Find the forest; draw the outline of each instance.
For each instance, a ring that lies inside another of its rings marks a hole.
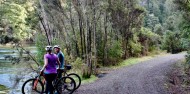
[[[190,44],[190,19],[189,17],[190,13],[189,0],[0,0],[0,43],[3,45],[7,44],[26,43],[33,43],[37,48],[37,53],[35,57],[37,61],[43,64],[43,56],[45,52],[44,47],[47,45],[53,45],[57,44],[60,45],[65,56],[66,62],[76,66],[83,65],[83,76],[88,78],[92,74],[96,74],[96,68],[104,66],[111,66],[118,65],[123,60],[133,57],[140,57],[149,55],[153,53],[158,53],[162,51],[166,51],[173,54],[189,50]]]

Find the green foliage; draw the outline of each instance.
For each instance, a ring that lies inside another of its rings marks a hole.
[[[159,46],[159,44],[162,44],[162,48],[167,50],[169,52],[175,53],[187,49],[187,45],[189,45],[189,39],[187,39],[187,37],[182,36],[184,35],[188,35],[187,33],[181,32],[184,30],[182,29],[183,25],[182,24],[187,20],[183,18],[186,17],[183,15],[184,13],[176,9],[179,8],[181,9],[184,8],[188,9],[188,4],[185,3],[184,0],[159,0],[160,1],[152,0],[147,0],[146,4],[145,2],[145,7],[148,11],[148,12],[145,18],[145,27],[148,28],[149,28],[157,34],[161,36],[159,37],[164,39],[161,41],[155,41],[156,40],[161,40],[158,38],[153,38],[155,37],[149,38],[148,39],[153,41],[149,41],[149,51],[157,48],[159,48],[155,46]],[[139,39],[142,40],[146,38],[143,36]],[[181,6],[177,7],[179,5],[174,4],[174,2],[173,1]],[[156,42],[158,45],[154,45],[156,44],[153,42]],[[176,37],[177,35],[177,39]],[[147,34],[148,36],[148,33]]]
[[[190,14],[190,4],[189,0],[174,0],[174,2],[179,10],[180,10],[181,14],[183,17],[182,21],[181,19],[182,23],[183,24],[178,25],[180,26],[180,30],[183,32],[181,33],[183,38],[181,39],[182,41],[182,47],[186,49],[187,50],[188,50],[186,57],[186,60],[189,65],[190,65],[190,49],[189,51],[190,47],[190,24],[189,26],[190,22],[189,16]],[[189,68],[188,69],[189,71]]]
[[[86,84],[94,82],[98,79],[98,77],[94,75],[91,75],[90,79],[82,78],[82,82],[80,83],[85,84]]]
[[[82,71],[83,69],[82,74],[82,78],[86,79],[91,77],[92,74],[91,71],[87,65],[83,66],[83,67]]]
[[[186,61],[184,62],[186,62],[184,67],[186,68],[187,72],[189,72],[190,66],[190,50],[188,50],[186,55],[185,56]]]
[[[184,25],[183,23],[181,29],[182,27],[182,34],[181,32],[182,36],[182,43],[183,41],[182,45],[183,43],[183,48],[188,49],[189,49],[190,45],[190,28],[189,24],[185,22]]]
[[[159,35],[151,31],[150,29],[146,28],[141,28],[140,35],[139,33],[140,38],[140,42],[142,40],[147,41],[148,45],[147,43],[148,47],[157,46],[158,46],[158,45],[161,40]],[[154,50],[156,50],[155,48]]]
[[[145,27],[148,27],[152,29],[153,30],[152,28],[156,25],[154,24],[150,24],[156,21],[154,20],[156,20],[159,22],[155,24],[161,23],[159,24],[163,24],[166,16],[167,16],[167,11],[166,13],[167,7],[165,4],[167,0],[146,0],[148,1],[141,0],[141,2],[144,2],[144,6],[148,12],[147,11],[147,16],[144,18],[146,18],[145,21]]]
[[[142,27],[140,33],[141,33],[143,37],[147,38],[151,41],[157,41],[155,40],[159,39],[159,35],[151,31],[150,29]]]
[[[186,60],[189,64],[190,66],[190,49],[188,52],[187,50]]]
[[[83,72],[80,70],[84,70],[82,69],[84,65],[83,61],[84,62],[81,58],[78,57],[75,61],[71,63],[73,67],[73,71],[76,73],[81,74]]]
[[[18,43],[19,41],[19,39],[6,35],[0,35],[0,44],[5,44],[11,42]]]
[[[147,23],[146,23],[148,28],[152,29],[153,30],[155,26],[155,25],[159,23],[159,21],[158,17],[157,17],[153,14],[149,14],[147,18]]]
[[[163,49],[167,50],[167,52],[176,53],[180,52],[184,50],[183,46],[182,42],[183,43],[182,41],[181,34],[177,32],[173,32],[168,30],[168,32],[167,30],[165,36],[164,34],[163,44],[162,45]]]
[[[39,63],[42,64],[43,64],[44,60],[44,54],[46,53],[45,48],[48,44],[47,41],[46,37],[44,36],[46,35],[43,35],[39,33],[38,33],[36,37],[35,45],[36,45],[38,53],[36,54],[36,58]]]
[[[164,31],[163,33],[163,28],[161,24],[156,24],[154,28],[154,33],[161,35],[163,35]]]
[[[112,41],[108,44],[107,48],[108,46],[107,50],[108,48],[107,52],[108,50],[107,55],[108,58],[107,59],[109,63],[110,64],[105,64],[108,65],[116,65],[121,58],[123,54],[123,51],[122,46],[120,41],[114,41],[116,40]],[[97,53],[98,51],[97,55],[98,53],[98,62],[100,65],[103,61],[104,55],[103,51],[104,53],[103,42],[99,42],[101,41],[98,42],[102,44],[103,45],[98,45],[97,48],[98,46],[97,51],[98,49]]]
[[[10,34],[14,37],[19,39],[22,40],[32,37],[32,34],[36,31],[34,31],[37,21],[34,11],[33,5],[34,1],[33,2],[29,1],[22,0],[24,1],[22,2],[21,2],[17,0],[10,1],[8,0],[4,0],[0,5],[0,24],[3,24],[3,28],[6,28],[8,26],[12,28],[12,32]],[[8,31],[3,31],[6,32]]]
[[[131,49],[131,54],[133,57],[137,57],[141,56],[142,46],[140,42],[139,41],[139,35],[138,37],[139,30],[135,29],[134,28],[132,32],[134,33],[132,40],[129,41],[129,46]]]
[[[26,21],[25,20],[27,17],[26,13],[27,13],[25,9],[26,8],[24,8],[20,5],[12,3],[7,3],[9,4],[6,4],[0,7],[4,7],[1,9],[5,9],[2,11],[5,11],[3,16],[2,19],[3,20],[7,20],[7,23],[11,24],[11,26],[13,26],[14,33],[15,35],[13,36],[20,38],[22,38],[27,37],[27,33],[24,31],[27,31],[26,24],[25,26]]]
[[[115,41],[112,43],[111,44],[108,51],[108,57],[117,59],[121,58],[121,57],[123,53],[121,46],[121,43],[117,41]]]
[[[123,52],[122,48],[121,43],[117,41],[113,41],[113,43],[111,43],[110,47],[109,45],[108,54],[108,59],[109,61],[108,62],[113,65],[117,64],[118,62],[121,58],[123,54]]]
[[[146,56],[142,57],[138,58],[140,57],[133,57],[128,59],[121,62],[120,63],[118,66],[114,66],[114,68],[119,68],[129,66],[134,65],[138,63],[142,63],[141,62],[149,60],[153,58],[152,56]]]
[[[165,25],[165,29],[168,30],[174,31],[176,28],[175,22],[174,22],[176,18],[172,15],[173,16],[169,16],[167,19],[165,24],[163,25]]]
[[[131,48],[133,56],[136,57],[141,56],[141,51],[142,45],[138,42],[130,41],[130,43],[129,44],[132,49]]]
[[[0,90],[4,91],[7,90],[9,89],[5,86],[3,85],[0,85]]]

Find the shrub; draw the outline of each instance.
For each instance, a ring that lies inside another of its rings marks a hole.
[[[138,42],[134,43],[136,42],[130,41],[130,45],[132,49],[132,52],[133,56],[138,56],[136,57],[140,56],[141,52],[142,45]]]
[[[11,36],[5,35],[1,35],[0,38],[0,43],[2,44],[11,43],[9,42],[18,43],[19,41],[19,39]]]
[[[116,41],[112,43],[108,51],[108,57],[113,58],[117,58],[117,59],[121,57],[123,53],[122,47],[120,42]]]
[[[86,67],[83,69],[82,76],[85,80],[86,79],[91,77],[91,72],[89,68],[87,67]]]
[[[36,37],[35,44],[37,48],[37,52],[36,57],[37,61],[40,62],[41,66],[43,63],[43,57],[45,53],[45,46],[48,45],[47,41],[46,36],[39,33],[38,33]]]
[[[142,53],[143,55],[147,55],[147,53],[151,51],[156,50],[160,47],[158,46],[161,40],[160,36],[157,34],[151,31],[150,29],[142,27],[139,33],[139,42],[141,42],[142,48]]]
[[[115,41],[112,43],[111,44],[109,47],[108,54],[108,62],[113,65],[116,65],[117,63],[121,58],[123,54],[123,52],[121,44],[119,41]]]
[[[77,73],[81,74],[82,73],[81,69],[82,70],[84,64],[82,59],[78,57],[72,64],[73,68],[73,72],[74,70],[76,74]]]
[[[180,52],[184,50],[182,39],[182,37],[180,33],[176,32],[174,32],[167,30],[165,36],[164,34],[164,39],[162,45],[162,49],[167,50],[167,52],[176,53]]]
[[[186,60],[190,65],[190,49],[188,52],[187,50]]]

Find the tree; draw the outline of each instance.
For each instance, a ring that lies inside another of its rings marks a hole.
[[[161,24],[156,24],[154,28],[154,33],[161,35],[165,34],[164,33],[164,32],[163,28]]]
[[[159,24],[159,20],[158,17],[155,17],[154,14],[149,14],[149,16],[147,18],[147,23],[146,23],[148,28],[150,28],[153,32],[153,30],[157,23],[158,24]]]
[[[80,59],[84,64],[83,71],[84,69],[84,76],[89,77],[93,73],[95,73],[96,67],[99,65],[107,66],[110,65],[117,65],[119,60],[129,58],[129,57],[145,55],[155,47],[158,43],[158,37],[155,33],[151,32],[154,28],[156,24],[159,24],[159,17],[154,16],[152,17],[150,13],[152,27],[151,28],[152,30],[147,29],[145,30],[141,30],[143,27],[143,23],[145,15],[145,9],[141,6],[137,0],[121,0],[117,1],[111,0],[97,0],[99,1],[91,0],[45,0],[47,1],[40,0],[39,15],[41,23],[42,30],[47,32],[48,39],[50,40],[50,44],[55,44],[52,42],[56,39],[62,42],[58,43],[64,46],[61,48],[65,48],[67,52],[67,56],[72,60],[69,60],[70,63],[75,62],[75,60]],[[143,44],[143,41],[140,41],[140,38],[145,37],[147,41],[146,45]],[[143,36],[140,36],[139,33],[143,31]],[[145,53],[141,51],[147,49]],[[145,33],[148,32],[148,35]],[[156,32],[159,30],[158,28]]]
[[[142,45],[141,52],[143,55],[148,55],[148,51],[149,52],[153,50],[158,50],[159,48],[160,36],[157,34],[151,31],[150,29],[142,27],[138,35],[139,37],[139,41],[141,44]]]
[[[181,36],[182,37],[180,33],[176,32],[173,32],[168,30],[168,32],[167,30],[165,36],[164,34],[163,48],[167,50],[167,52],[176,53],[180,52],[184,50],[183,47],[182,41],[181,38],[182,40]]]
[[[137,1],[128,1],[126,2],[122,0],[116,1],[112,1],[112,0],[108,3],[110,4],[110,8],[112,20],[113,26],[117,28],[113,28],[118,31],[119,31],[120,35],[121,34],[123,42],[122,43],[123,48],[124,52],[124,53],[123,57],[126,58],[130,57],[132,52],[131,53],[132,49],[129,45],[130,40],[131,40],[133,35],[132,30],[132,29],[141,25],[144,11],[145,10],[137,5]]]
[[[0,5],[0,23],[1,25],[4,29],[4,35],[12,35],[11,37],[17,38],[21,40],[22,40],[33,37],[32,36],[34,32],[35,34],[35,26],[37,22],[37,20],[35,16],[34,15],[34,11],[35,11],[32,5],[35,1],[31,2],[27,1],[22,1],[22,2],[15,0],[11,1],[9,0],[5,0],[7,1],[2,1]],[[33,24],[30,23],[33,22]]]
[[[189,31],[190,25],[189,26],[190,22],[188,21],[190,21],[189,17],[190,13],[190,5],[189,7],[190,3],[189,0],[174,0],[175,5],[176,3],[177,9],[181,11],[183,16],[183,21],[182,19],[183,23],[184,24],[179,25],[181,26],[180,30],[183,31],[182,34],[184,38],[183,39],[183,43],[184,43],[187,45],[184,47],[188,48],[188,51],[190,46],[189,43],[190,43],[189,38],[190,38],[189,34],[190,30]],[[190,53],[190,51],[186,52],[189,54],[187,56],[186,54],[186,60],[189,65],[190,56],[189,53]]]

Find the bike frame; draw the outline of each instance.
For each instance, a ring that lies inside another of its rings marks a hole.
[[[40,75],[38,75],[36,79],[32,88],[34,90],[36,90],[37,85],[40,79],[40,81],[41,81],[40,77],[42,76],[44,79],[43,78],[42,84],[45,85],[45,80],[46,82],[45,77],[46,76],[42,75],[41,74],[40,72]]]
[[[41,73],[37,76],[37,77],[32,88],[34,90],[35,90],[40,79],[41,82],[41,78],[39,77],[43,77],[44,79],[43,78],[42,83],[44,86],[46,81],[45,76],[45,75]],[[57,72],[57,76],[54,81],[56,82],[61,78],[58,78],[58,74]],[[55,87],[54,84],[53,86]]]

